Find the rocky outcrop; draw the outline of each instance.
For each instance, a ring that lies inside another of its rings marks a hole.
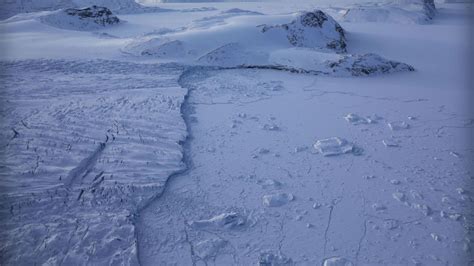
[[[383,74],[395,72],[401,72],[414,71],[413,67],[407,64],[399,62],[386,59],[376,54],[368,53],[369,54],[357,55],[351,55],[345,56],[341,59],[335,62],[328,63],[329,68],[335,73],[341,72],[344,73],[349,72],[353,76],[366,76],[378,74]]]
[[[435,16],[436,12],[436,7],[434,1],[435,0],[423,0],[423,9],[426,15],[431,19]]]
[[[112,14],[112,12],[108,8],[104,7],[100,7],[93,5],[95,6],[79,9],[72,8],[64,10],[66,11],[64,12],[70,16],[76,16],[80,19],[85,20],[89,20],[94,23],[104,26],[116,24],[120,22],[119,18]]]
[[[315,10],[315,11],[299,13],[298,17],[290,23],[278,25],[263,25],[262,32],[266,33],[274,31],[284,31],[290,44],[297,47],[318,48],[335,50],[341,52],[345,52],[346,48],[346,42],[344,30],[332,17],[319,10]]]
[[[39,18],[40,21],[51,26],[64,29],[81,31],[98,30],[102,28],[119,24],[122,21],[116,16],[106,7],[93,6],[91,7],[83,8],[79,9],[73,8],[59,10]]]

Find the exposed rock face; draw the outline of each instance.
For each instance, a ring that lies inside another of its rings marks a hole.
[[[286,31],[288,40],[290,44],[297,47],[320,48],[326,48],[336,50],[341,52],[345,52],[346,44],[345,36],[343,28],[330,16],[319,10],[317,10],[310,12],[301,12],[298,17],[290,23],[286,24],[269,26],[264,24],[262,31],[264,33],[275,30],[281,30]]]
[[[435,1],[433,0],[398,0],[398,4],[403,8],[404,5],[417,5],[422,6],[422,9],[428,19],[432,19],[435,15],[436,14],[436,10]]]
[[[369,54],[357,55],[351,55],[343,57],[340,61],[334,62],[329,63],[329,67],[333,69],[333,72],[344,72],[349,71],[352,76],[366,76],[370,75],[397,72],[414,71],[413,67],[407,64],[394,61],[388,60],[376,54],[368,53]]]
[[[103,26],[117,24],[120,22],[119,18],[112,14],[112,13],[108,8],[104,7],[100,7],[93,5],[95,6],[80,9],[70,8],[65,10],[66,14],[72,16],[76,16],[84,20],[89,20],[99,25]]]
[[[39,18],[41,22],[53,27],[70,30],[83,31],[90,31],[99,30],[105,27],[116,25],[122,21],[117,17],[106,7],[93,6],[79,9],[72,8],[55,11]]]
[[[423,0],[423,8],[428,18],[432,19],[436,13],[436,7],[434,1],[435,0]]]

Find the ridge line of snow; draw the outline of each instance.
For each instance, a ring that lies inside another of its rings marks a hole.
[[[192,138],[190,123],[189,101],[190,89],[182,85],[182,81],[183,77],[187,75],[196,69],[196,67],[191,67],[187,66],[183,71],[178,78],[177,82],[180,87],[186,90],[186,93],[180,107],[181,116],[185,124],[187,133],[185,139],[179,142],[183,149],[182,153],[183,155],[181,162],[184,163],[184,167],[180,170],[168,176],[162,187],[161,191],[154,196],[149,199],[140,206],[137,209],[133,219],[132,218],[132,223],[135,228],[138,228],[138,221],[137,217],[139,217],[141,212],[147,208],[153,202],[158,200],[165,194],[170,183],[175,178],[186,173],[191,169],[192,161],[188,151],[189,151],[190,142]],[[138,264],[142,265],[140,258],[140,251],[138,230],[134,230],[134,232],[136,243],[136,255]]]

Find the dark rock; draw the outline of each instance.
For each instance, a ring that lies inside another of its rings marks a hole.
[[[290,23],[279,25],[264,25],[262,29],[263,33],[273,30],[281,30],[286,31],[288,40],[291,45],[299,47],[318,48],[326,48],[342,52],[346,52],[346,42],[344,29],[330,16],[319,10],[317,10],[310,12],[301,12],[298,17]]]
[[[433,19],[436,13],[436,7],[434,1],[435,0],[423,0],[423,9],[426,15],[429,19]]]
[[[95,23],[103,26],[116,24],[120,23],[119,18],[114,15],[108,8],[96,6],[79,9],[71,8],[65,10],[66,14],[73,16],[77,16],[81,19],[90,19]]]
[[[367,76],[377,74],[382,74],[396,72],[414,71],[413,67],[407,64],[390,60],[385,59],[379,55],[368,53],[369,54],[357,55],[352,55],[346,56],[340,60],[336,62],[330,62],[329,67],[333,69],[333,72],[344,71],[348,71],[354,76]]]

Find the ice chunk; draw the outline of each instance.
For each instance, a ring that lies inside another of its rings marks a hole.
[[[416,203],[412,205],[413,208],[421,211],[425,216],[429,216],[431,213],[431,208],[428,206],[424,204],[420,204]]]
[[[451,155],[457,158],[461,157],[460,156],[457,152],[451,151],[450,154]]]
[[[205,259],[214,257],[218,254],[220,249],[221,249],[225,246],[227,242],[224,240],[216,238],[211,238],[213,239],[208,239],[200,242],[194,247],[194,251],[196,255],[202,259]]]
[[[289,193],[279,193],[275,194],[267,195],[263,196],[263,202],[264,206],[269,207],[279,207],[284,205],[288,203],[293,200],[294,200],[294,198],[293,194]]]
[[[297,153],[304,151],[308,149],[308,147],[304,146],[298,146],[297,148],[296,146],[294,150],[296,154]]]
[[[276,266],[276,265],[280,266],[287,265],[289,266],[294,264],[291,258],[286,257],[281,254],[276,255],[270,252],[264,252],[260,254],[259,263],[260,266]]]
[[[336,137],[331,137],[331,138],[319,140],[314,144],[314,148],[322,154],[322,155],[327,156],[332,156],[339,155],[347,153],[350,153],[354,151],[354,146],[350,143],[343,139]]]
[[[411,190],[410,193],[413,199],[420,200],[422,200],[424,198],[422,194],[415,190]]]
[[[451,214],[448,216],[451,220],[458,221],[462,216],[461,214],[455,213],[456,214]]]
[[[273,131],[279,131],[280,129],[278,125],[272,124],[265,124],[263,127],[264,130]]]
[[[392,179],[391,181],[390,179],[390,183],[394,185],[399,185],[401,182],[400,181],[396,179]]]
[[[398,200],[396,201],[405,202],[406,200],[406,195],[404,193],[400,192],[394,192],[392,195],[394,199]]]
[[[437,234],[433,233],[431,233],[431,237],[435,240],[437,241],[441,241],[441,237]]]
[[[398,228],[400,225],[399,221],[398,220],[390,219],[389,220],[385,220],[383,225],[384,227],[385,228],[391,230]]]
[[[388,147],[399,147],[399,144],[396,142],[392,140],[384,140],[382,141],[385,146]]]
[[[387,207],[382,204],[378,203],[374,203],[372,206],[372,208],[376,211],[381,211],[387,209],[385,208]]]
[[[357,114],[349,113],[343,118],[347,121],[353,124],[354,125],[365,124],[369,124],[376,123],[375,120],[373,120],[369,118],[365,118],[358,115]]]
[[[354,264],[350,261],[344,258],[340,257],[333,257],[331,258],[325,259],[323,263],[323,266],[353,266]]]
[[[388,123],[389,128],[393,131],[408,129],[410,125],[403,121],[395,121],[393,122]]]
[[[234,212],[227,213],[223,213],[206,220],[190,221],[189,225],[195,228],[202,229],[231,229],[243,226],[246,222],[245,218]]]
[[[281,187],[282,186],[281,182],[271,179],[267,179],[263,180],[259,180],[258,183],[259,184],[264,188],[267,189],[272,188],[277,189]]]

